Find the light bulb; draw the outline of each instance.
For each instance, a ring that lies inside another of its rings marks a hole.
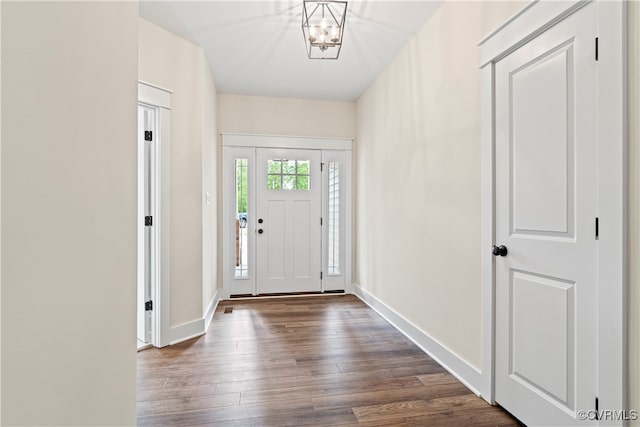
[[[325,33],[320,33],[320,40],[323,44],[325,41]]]
[[[327,24],[325,19],[323,18],[320,25],[323,30],[325,30],[327,28]]]
[[[332,38],[336,38],[337,34],[337,30],[336,26],[332,26],[332,30],[331,32]]]
[[[311,27],[310,25],[309,32],[310,36],[315,36],[316,34],[316,28],[313,24]]]

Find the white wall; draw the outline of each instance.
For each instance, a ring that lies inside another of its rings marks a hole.
[[[203,195],[209,193],[209,205],[205,199],[203,206],[203,312],[205,314],[217,290],[217,260],[218,256],[217,247],[217,211],[218,201],[216,169],[217,165],[217,94],[213,79],[207,61],[203,58],[201,64],[203,103],[202,112],[203,116],[202,121],[203,125],[202,140],[203,148],[202,165],[203,173],[202,180]]]
[[[215,288],[216,268],[215,232],[216,208],[215,155],[216,115],[216,90],[201,48],[147,21],[139,19],[139,79],[172,91],[171,132],[171,266],[171,326],[194,325],[200,322]],[[211,193],[211,205],[205,205],[205,192]]]
[[[476,45],[481,38],[521,7],[523,3],[505,2],[445,2],[382,73],[357,103],[357,130],[358,146],[356,160],[357,216],[357,279],[361,287],[411,322],[473,368],[480,369],[482,365],[480,247],[480,95],[479,50]]]
[[[220,133],[235,133],[304,136],[353,138],[356,132],[355,117],[355,103],[346,101],[332,101],[284,98],[238,95],[219,94],[218,101],[218,124]]]
[[[135,333],[136,269],[136,184],[137,2],[2,2],[2,286],[2,425],[135,425],[136,338]]]

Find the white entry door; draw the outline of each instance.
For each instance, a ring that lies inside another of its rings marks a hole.
[[[273,149],[259,148],[257,152],[256,160],[257,214],[254,219],[256,234],[257,281],[256,285],[258,294],[306,292],[321,292],[321,181],[320,174],[321,152],[316,150]]]
[[[496,275],[496,311],[495,400],[527,425],[588,425],[594,421],[581,421],[578,410],[594,410],[597,387],[597,250],[597,119],[597,63],[594,56],[596,29],[596,4],[590,3],[496,63],[495,73],[496,97],[495,185],[496,195],[496,245],[505,247],[494,248]]]

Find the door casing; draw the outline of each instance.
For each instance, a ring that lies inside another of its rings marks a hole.
[[[154,247],[152,265],[155,275],[151,287],[151,299],[153,303],[151,340],[150,344],[157,347],[162,347],[170,344],[171,340],[170,335],[170,192],[165,190],[170,188],[170,131],[171,109],[171,92],[147,83],[138,82],[138,104],[155,111],[155,122],[152,146],[152,170],[149,178],[152,182],[152,204],[151,208],[153,219],[151,230]],[[143,160],[139,157],[144,156],[144,137],[138,146],[138,169],[144,165]],[[143,212],[138,212],[136,220],[139,226],[144,226],[144,216]],[[144,193],[140,194],[140,185],[141,173],[139,169],[138,178],[139,197],[144,198]],[[137,263],[140,264],[140,252]],[[138,301],[138,305],[145,302]]]
[[[598,185],[596,189],[600,222],[598,269],[598,318],[598,396],[600,409],[619,410],[626,408],[627,369],[626,362],[627,347],[626,340],[627,317],[626,308],[626,132],[626,3],[620,2],[592,1],[596,3],[598,18],[598,108]],[[495,64],[503,57],[586,5],[590,1],[556,2],[534,2],[526,6],[480,42],[481,58],[482,103],[481,107],[482,145],[481,263],[483,307],[483,362],[479,387],[482,397],[490,403],[495,403],[495,277],[494,258],[490,252],[495,236],[495,118]]]
[[[256,254],[255,241],[249,244],[248,252],[249,264],[253,266],[254,272],[249,271],[248,279],[236,279],[233,266],[235,253],[231,250],[236,243],[232,225],[234,220],[230,207],[235,199],[232,186],[228,184],[234,181],[233,158],[244,158],[248,160],[249,170],[249,182],[255,183],[254,173],[256,166],[256,149],[263,148],[320,150],[323,155],[323,161],[340,161],[344,166],[344,205],[341,213],[344,243],[344,251],[341,260],[345,268],[341,275],[344,281],[343,289],[347,293],[352,293],[351,273],[352,217],[351,160],[353,139],[236,134],[222,134],[222,220],[221,241],[223,287],[222,298],[226,299],[235,294],[257,295],[257,288],[255,271],[256,265]],[[329,278],[325,275],[322,291],[328,291],[339,289],[337,277]],[[248,212],[250,218],[255,208],[256,198],[255,189],[250,186],[248,190],[249,205]],[[248,234],[255,234],[255,221],[248,220],[247,228]],[[322,257],[322,270],[326,271],[326,257]],[[323,216],[325,208],[325,195],[323,189],[322,202]]]

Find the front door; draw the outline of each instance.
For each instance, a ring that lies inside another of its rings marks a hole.
[[[594,57],[594,41],[596,34],[596,4],[590,3],[496,63],[496,155],[496,244],[505,248],[494,248],[496,275],[496,401],[528,425],[587,425],[594,422],[581,420],[579,410],[594,410],[597,387],[597,236],[596,232],[597,202],[597,128],[597,63]]]
[[[259,148],[256,153],[256,182],[257,198],[256,215],[253,219],[256,232],[257,284],[257,294],[309,292],[321,292],[321,180],[320,176],[321,154],[320,150],[273,149]]]

